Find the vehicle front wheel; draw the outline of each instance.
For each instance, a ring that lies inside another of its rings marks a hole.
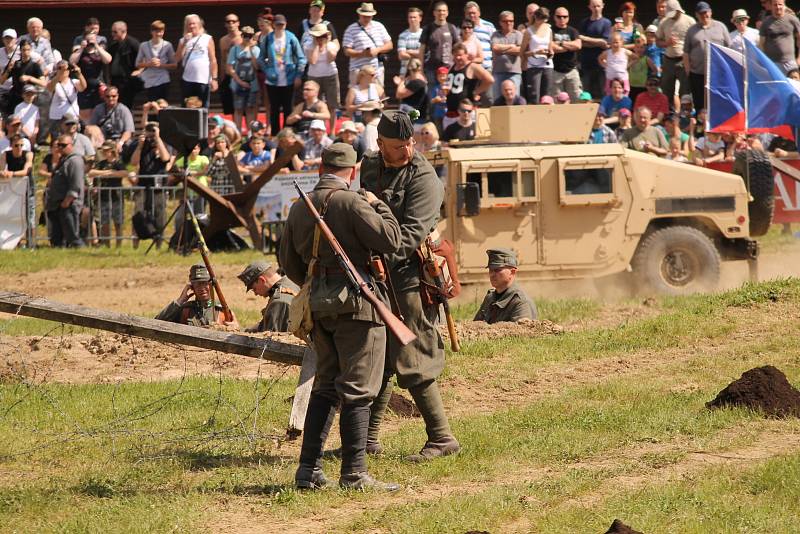
[[[719,281],[721,258],[711,239],[698,229],[687,226],[673,226],[658,230],[646,236],[635,254],[632,264],[639,291],[671,295],[682,295],[715,289]]]

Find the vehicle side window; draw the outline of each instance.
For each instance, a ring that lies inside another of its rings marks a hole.
[[[494,207],[510,207],[526,203],[538,201],[538,172],[536,164],[532,161],[496,160],[498,161],[486,161],[470,162],[462,164],[464,182],[478,184],[481,201],[481,207],[487,208]]]
[[[591,194],[605,194],[612,193],[613,173],[613,169],[609,168],[576,168],[576,169],[564,169],[565,185],[565,193],[574,195]]]
[[[517,197],[517,192],[515,191],[517,172],[502,171],[498,172],[493,171],[487,173],[489,198],[500,198]]]

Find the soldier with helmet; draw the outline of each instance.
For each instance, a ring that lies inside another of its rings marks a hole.
[[[509,249],[500,248],[487,250],[488,260],[489,278],[493,289],[488,292],[473,321],[483,321],[490,324],[498,322],[516,322],[522,319],[536,319],[538,314],[535,304],[528,296],[515,282],[518,264],[517,257],[514,251]]]
[[[226,324],[232,326],[238,326],[234,315],[233,321],[229,323],[224,322],[224,317],[221,306],[215,304],[212,294],[212,283],[210,274],[204,264],[196,264],[191,266],[189,274],[189,281],[184,287],[179,297],[168,304],[155,318],[160,320],[195,326],[205,327],[214,324]]]
[[[386,371],[381,392],[372,405],[367,447],[368,452],[375,454],[383,451],[378,439],[379,429],[391,395],[391,376],[395,373],[399,386],[409,391],[425,422],[427,439],[419,453],[407,457],[411,461],[422,461],[458,452],[461,448],[450,428],[436,380],[443,370],[445,362],[444,344],[436,326],[439,309],[438,304],[430,305],[423,302],[421,293],[419,248],[437,224],[444,195],[444,187],[430,163],[414,148],[412,119],[406,112],[387,111],[378,124],[378,150],[364,156],[361,169],[361,185],[388,204],[400,224],[402,241],[398,251],[388,256],[388,266],[399,309],[407,325],[418,338],[404,347],[392,337],[388,338]]]
[[[288,331],[289,310],[292,300],[299,290],[298,286],[286,277],[279,273],[277,267],[268,262],[259,260],[251,263],[237,276],[244,284],[247,292],[252,291],[257,295],[268,299],[267,304],[262,311],[262,319],[256,326],[246,329],[245,332],[260,332],[264,331],[281,332]]]

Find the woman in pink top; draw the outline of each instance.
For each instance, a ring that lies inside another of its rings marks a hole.
[[[461,40],[467,50],[468,56],[473,63],[483,64],[483,51],[481,43],[474,34],[474,23],[470,20],[464,20],[461,25]]]

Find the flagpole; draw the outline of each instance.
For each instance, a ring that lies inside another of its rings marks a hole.
[[[709,91],[710,77],[711,49],[714,45],[714,43],[708,42],[706,52],[705,78],[704,83],[704,94],[706,114],[704,127],[704,131],[709,131],[710,127],[710,114],[709,110],[710,98],[710,89]],[[694,103],[695,109],[695,115],[699,109],[698,103]],[[687,74],[687,80],[688,78],[688,72]]]
[[[743,85],[745,124],[745,133],[749,133],[749,93],[748,89],[749,83],[748,54],[748,48],[743,39],[742,43],[743,47],[742,51],[743,55]]]

